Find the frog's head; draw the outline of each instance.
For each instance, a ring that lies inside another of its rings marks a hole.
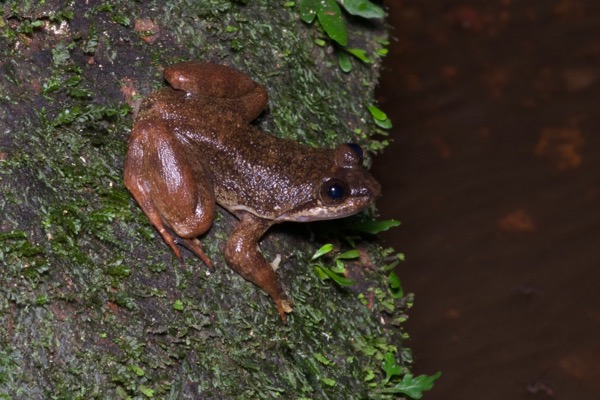
[[[289,211],[278,219],[301,222],[341,218],[358,213],[373,203],[381,192],[381,186],[363,166],[363,153],[361,148],[353,143],[348,144],[342,144],[333,150],[333,159],[329,168],[324,167],[320,178],[314,188],[314,192],[309,201]]]

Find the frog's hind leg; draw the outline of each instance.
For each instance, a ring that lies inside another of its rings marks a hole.
[[[166,79],[173,88],[185,91],[189,93],[207,98],[235,112],[242,117],[245,122],[251,122],[266,108],[268,101],[267,90],[244,73],[228,66],[198,61],[190,61],[175,64],[165,69],[163,73]]]
[[[200,243],[196,238],[206,232],[210,227],[214,218],[215,206],[212,181],[209,174],[203,174],[202,184],[197,184],[198,174],[203,171],[194,171],[187,161],[180,145],[163,122],[146,120],[136,123],[130,137],[124,171],[124,183],[149,219],[179,259],[183,259],[176,242],[179,242],[196,254],[209,268],[213,265],[202,250]],[[196,169],[201,168],[201,163],[194,163]]]
[[[204,252],[202,248],[201,242],[196,238],[188,239],[179,237],[181,238],[175,241],[179,243],[185,247],[192,252],[204,262],[211,272],[213,271],[213,265],[211,261],[208,257]]]

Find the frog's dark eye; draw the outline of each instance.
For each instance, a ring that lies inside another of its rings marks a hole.
[[[354,143],[346,143],[347,146],[351,148],[354,153],[358,156],[361,162],[363,162],[362,161],[364,157],[364,153],[362,149],[358,144]]]
[[[344,188],[341,186],[337,184],[333,184],[327,188],[327,195],[330,199],[335,200],[336,200],[344,196]]]
[[[321,187],[320,193],[320,197],[323,203],[330,205],[331,204],[336,204],[340,203],[346,199],[349,195],[350,191],[348,185],[344,181],[337,179],[330,179],[325,182]]]

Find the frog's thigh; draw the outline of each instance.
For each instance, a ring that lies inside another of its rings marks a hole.
[[[163,70],[165,77],[172,87],[180,90],[210,98],[241,115],[245,123],[253,120],[266,108],[268,101],[268,95],[265,88],[253,80],[246,74],[234,68],[228,66],[197,61],[190,61],[176,64]]]
[[[143,144],[143,173],[152,202],[161,218],[177,235],[183,238],[195,238],[208,230],[214,217],[215,205],[212,182],[208,173],[197,176],[192,169],[186,158],[181,145],[171,133],[164,123],[155,121],[150,123],[144,121],[135,125]]]
[[[151,193],[147,183],[147,172],[148,170],[144,164],[146,147],[146,143],[148,139],[145,131],[141,129],[137,129],[137,124],[133,129],[129,139],[128,149],[124,169],[124,183],[152,224],[159,232],[168,245],[171,247],[178,258],[182,258],[171,231],[166,229],[170,227],[164,223],[152,199]]]

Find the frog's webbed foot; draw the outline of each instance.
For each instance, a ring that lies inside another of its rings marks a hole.
[[[245,213],[231,235],[226,245],[225,252],[225,257],[229,266],[245,279],[253,283],[258,286],[264,291],[271,296],[276,305],[281,318],[284,323],[286,322],[286,314],[292,312],[292,302],[287,296],[277,279],[276,274],[271,264],[267,262],[263,256],[259,251],[258,242],[267,229],[271,226],[271,222],[255,216],[249,213]]]

